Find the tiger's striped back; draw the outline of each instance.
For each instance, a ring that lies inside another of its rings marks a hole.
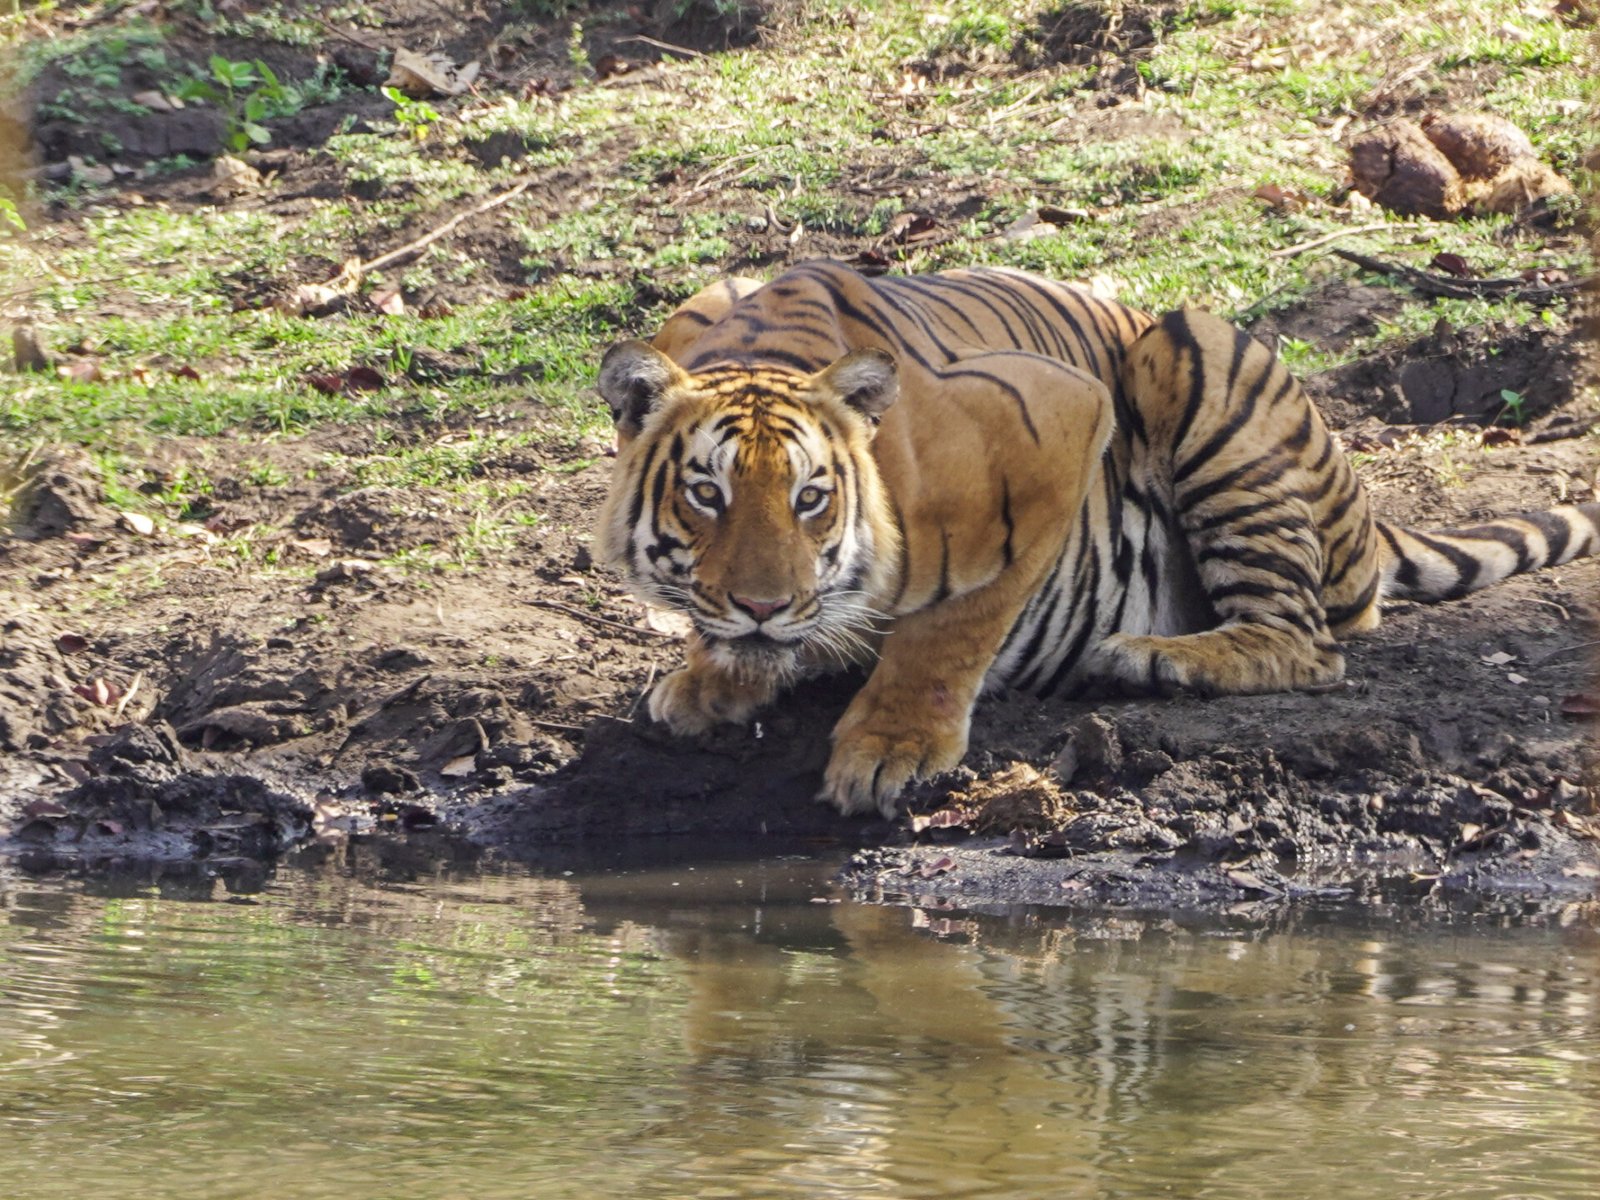
[[[1015,271],[986,269],[869,279],[836,262],[799,265],[765,286],[735,279],[701,293],[670,319],[652,346],[630,342],[608,354],[600,385],[617,416],[621,454],[601,522],[600,550],[647,594],[683,607],[699,627],[688,666],[658,687],[651,711],[684,732],[752,711],[772,693],[750,677],[786,676],[806,658],[864,650],[866,613],[891,622],[874,676],[840,725],[826,791],[847,812],[888,797],[965,745],[966,714],[980,684],[1073,694],[1094,690],[1253,692],[1329,684],[1344,672],[1336,636],[1375,627],[1384,598],[1445,600],[1508,576],[1600,551],[1600,504],[1581,505],[1431,534],[1375,522],[1363,487],[1302,389],[1271,351],[1232,325],[1193,309],[1155,318],[1080,289]],[[775,671],[769,642],[793,654]],[[849,611],[832,624],[807,617]]]

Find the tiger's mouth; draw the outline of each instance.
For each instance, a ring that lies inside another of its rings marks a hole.
[[[702,639],[713,657],[734,674],[788,680],[796,670],[802,642],[795,640],[782,641],[763,632],[757,631],[733,637],[714,635],[702,630]]]

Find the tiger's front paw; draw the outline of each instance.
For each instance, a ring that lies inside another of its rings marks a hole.
[[[666,676],[651,690],[647,708],[652,719],[665,725],[677,736],[694,736],[708,731],[716,725],[726,723],[741,724],[750,721],[759,709],[771,699],[772,687],[737,679],[724,674],[684,667]]]
[[[845,816],[861,814],[876,808],[885,819],[894,819],[897,798],[909,783],[957,766],[966,751],[967,737],[961,729],[901,728],[884,721],[881,725],[868,720],[852,728],[835,730],[834,745],[819,798],[833,805]]]

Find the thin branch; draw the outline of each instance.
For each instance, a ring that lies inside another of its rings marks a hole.
[[[1539,667],[1560,658],[1582,651],[1600,647],[1600,640],[1592,640],[1563,647],[1543,656],[1531,664],[1532,667]]]
[[[1583,279],[1545,285],[1533,284],[1519,277],[1488,279],[1458,279],[1430,273],[1401,264],[1392,263],[1343,249],[1334,249],[1333,254],[1365,269],[1398,279],[1425,295],[1450,298],[1506,297],[1537,302],[1571,294],[1588,287],[1592,281]]]
[[[1398,224],[1390,222],[1378,222],[1370,224],[1340,229],[1304,242],[1298,243],[1273,251],[1268,257],[1275,259],[1293,257],[1344,237],[1387,230],[1410,229],[1419,228],[1414,224]]]
[[[632,35],[615,39],[619,42],[636,42],[648,45],[660,50],[692,58],[704,59],[709,56],[701,52],[688,48],[676,45],[643,35]]]
[[[562,602],[542,599],[532,599],[529,603],[607,628],[643,637],[670,640],[676,640],[676,635],[642,627],[633,626],[609,619]]]
[[[369,261],[358,264],[358,273],[362,275],[393,264],[419,252],[447,235],[455,228],[466,220],[497,208],[526,191],[535,180],[529,177],[497,196],[457,215],[422,237]]]

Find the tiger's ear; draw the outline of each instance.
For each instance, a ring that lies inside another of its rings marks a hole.
[[[897,399],[899,389],[896,364],[893,357],[881,350],[865,349],[849,353],[812,377],[811,382],[814,387],[836,394],[848,407],[875,423]]]
[[[687,374],[672,360],[644,340],[628,340],[612,346],[603,357],[596,387],[609,406],[619,433],[629,438],[638,434],[647,415],[657,406],[668,389],[689,380]]]

